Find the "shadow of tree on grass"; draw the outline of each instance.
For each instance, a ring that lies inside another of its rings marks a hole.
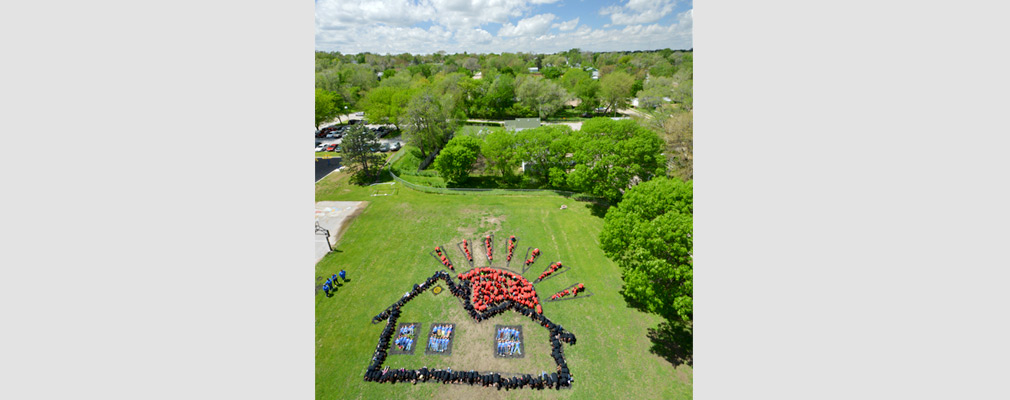
[[[647,336],[653,342],[649,351],[664,358],[676,367],[683,364],[693,367],[693,333],[692,328],[685,323],[681,322],[662,322],[655,328],[649,328]]]

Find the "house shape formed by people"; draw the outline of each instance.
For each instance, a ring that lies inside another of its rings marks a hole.
[[[386,325],[381,335],[374,355],[365,372],[364,380],[375,382],[415,381],[420,382],[453,382],[509,389],[526,388],[553,388],[570,387],[573,380],[564,356],[562,341],[574,345],[576,341],[575,335],[545,317],[530,283],[519,274],[507,270],[490,268],[477,268],[458,274],[459,284],[445,271],[439,271],[423,282],[414,285],[413,289],[371,320],[376,324],[385,321]],[[552,356],[557,364],[559,372],[547,374],[541,372],[521,373],[515,376],[504,377],[497,373],[480,374],[475,372],[421,369],[417,370],[390,370],[382,368],[391,339],[394,335],[401,308],[412,299],[435,285],[438,280],[444,281],[452,295],[461,299],[460,303],[469,316],[479,323],[488,320],[505,311],[513,311],[529,318],[548,331],[552,346]],[[516,289],[507,293],[489,292],[487,282],[505,282],[505,286]]]

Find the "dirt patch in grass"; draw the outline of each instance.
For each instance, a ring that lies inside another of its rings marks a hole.
[[[501,231],[502,222],[506,220],[506,215],[499,215],[485,214],[481,216],[480,224],[480,228],[485,232],[484,235],[495,233]]]
[[[458,227],[456,231],[463,235],[458,238],[457,242],[462,240],[464,237],[468,240],[473,240],[473,238],[476,235],[477,229],[472,227]]]
[[[336,234],[335,238],[333,239],[335,243],[339,241],[343,234],[349,227],[356,217],[360,215],[368,205],[369,202],[363,201],[356,206],[355,210],[350,213],[341,223],[340,228]]]

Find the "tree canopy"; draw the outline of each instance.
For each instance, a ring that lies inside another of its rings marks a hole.
[[[631,89],[634,83],[633,77],[625,72],[618,71],[604,75],[600,80],[600,90],[599,95],[601,100],[607,107],[607,112],[613,112],[626,106],[627,102],[627,98],[631,95]]]
[[[658,178],[634,187],[628,191],[621,202],[607,212],[600,236],[600,245],[606,255],[615,261],[622,270],[622,277],[625,283],[623,294],[633,304],[647,311],[658,314],[669,320],[690,321],[693,317],[693,182]]]
[[[612,202],[618,201],[629,187],[639,182],[649,180],[656,176],[663,176],[665,172],[665,160],[662,154],[664,144],[657,134],[642,127],[633,120],[621,120],[617,121],[607,118],[594,118],[583,123],[581,130],[574,135],[574,169],[568,174],[567,182],[573,189],[605,198]]]
[[[343,138],[341,145],[342,151],[349,166],[356,167],[357,170],[352,178],[353,181],[360,184],[368,183],[376,177],[381,167],[383,157],[374,151],[380,147],[377,138],[363,125],[354,125]]]
[[[315,128],[318,130],[321,124],[331,121],[340,114],[343,108],[343,102],[340,97],[329,91],[317,88],[315,94]]]
[[[451,184],[457,184],[466,179],[473,167],[474,163],[480,154],[481,140],[471,136],[456,136],[451,139],[439,153],[434,162],[433,166],[446,181]]]

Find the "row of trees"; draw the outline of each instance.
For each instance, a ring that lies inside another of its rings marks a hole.
[[[552,54],[513,53],[491,54],[447,54],[443,52],[427,55],[379,55],[368,53],[346,55],[338,53],[316,52],[316,87],[338,94],[349,107],[357,109],[361,100],[383,80],[405,74],[410,79],[423,78],[429,80],[438,75],[460,74],[471,77],[477,72],[482,72],[485,78],[493,80],[499,75],[508,75],[514,80],[529,76],[540,76],[563,87],[586,104],[583,110],[590,110],[597,99],[589,83],[578,90],[574,84],[565,85],[559,81],[572,70],[598,70],[601,78],[617,73],[627,74],[631,79],[630,92],[625,96],[635,96],[643,87],[648,77],[673,77],[677,83],[690,80],[693,73],[693,55],[691,51],[675,51],[667,49],[648,52],[609,52],[597,53],[572,49],[568,51]],[[536,106],[528,104],[509,113],[508,107],[494,106],[469,110],[467,115],[484,118],[488,115],[538,115],[542,113]],[[620,83],[618,92],[626,92],[626,77],[618,75]],[[528,75],[531,67],[539,68],[540,75]],[[508,82],[514,91],[522,82]],[[472,112],[480,110],[489,111],[480,116]],[[613,109],[613,100],[606,105]],[[513,91],[511,99],[517,98]]]
[[[664,144],[657,134],[630,120],[615,121],[608,118],[594,118],[583,123],[582,130],[572,131],[567,125],[549,125],[517,132],[493,130],[481,140],[468,136],[454,137],[433,163],[440,175],[450,184],[459,184],[467,178],[475,162],[481,156],[488,169],[498,174],[507,181],[516,179],[518,170],[525,164],[525,173],[542,187],[577,191],[603,198],[616,203],[630,186],[665,174],[666,161],[662,153]]]

